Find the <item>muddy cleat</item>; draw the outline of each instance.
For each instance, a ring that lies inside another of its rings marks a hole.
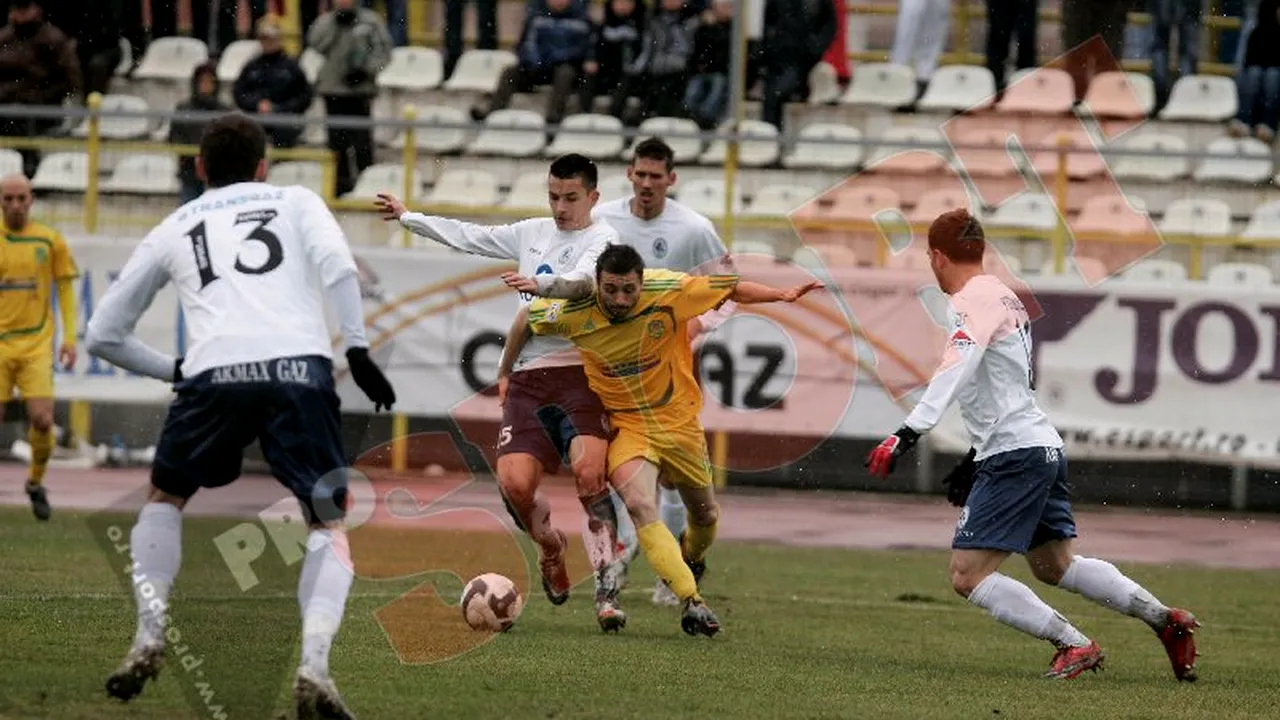
[[[34,515],[38,520],[45,521],[49,520],[51,515],[51,507],[47,498],[47,492],[44,486],[28,481],[25,486],[25,490],[30,500],[32,510]]]
[[[123,662],[107,679],[106,689],[109,696],[127,702],[141,693],[146,682],[157,678],[164,661],[164,647],[159,644],[131,649]]]
[[[596,601],[597,620],[602,631],[606,633],[618,632],[625,627],[627,620],[627,615],[613,599],[602,599]]]
[[[651,600],[654,605],[659,606],[675,607],[680,605],[680,600],[668,586],[660,578],[656,581]]]
[[[355,720],[355,716],[347,709],[331,679],[305,667],[298,670],[294,686],[295,706],[298,720],[313,720],[317,719],[336,720]]]
[[[720,630],[718,619],[712,610],[699,600],[690,599],[685,602],[681,620],[681,626],[685,633],[691,636],[701,634],[712,637]]]
[[[569,543],[563,531],[556,530],[559,540],[560,548],[553,554],[547,553],[545,549],[539,546],[539,550],[541,557],[539,561],[543,588],[550,602],[554,605],[561,605],[568,600],[571,586],[564,555]]]
[[[1096,642],[1090,642],[1089,646],[1079,647],[1064,647],[1059,649],[1052,662],[1049,671],[1045,673],[1045,677],[1064,680],[1074,679],[1086,670],[1098,671],[1101,667],[1106,656]]]
[[[1170,607],[1165,627],[1156,632],[1165,648],[1177,680],[1182,681],[1193,682],[1197,680],[1196,661],[1198,654],[1194,637],[1194,632],[1201,624],[1190,612]]]
[[[685,561],[694,576],[695,581],[700,584],[706,571],[706,563],[705,558],[695,561],[691,561],[686,558]],[[683,551],[684,546],[685,534],[682,532],[678,539],[679,544]]]

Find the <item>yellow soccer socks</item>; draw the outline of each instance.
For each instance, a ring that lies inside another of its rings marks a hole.
[[[669,530],[663,523],[655,521],[637,529],[638,540],[647,560],[656,573],[670,588],[675,595],[682,601],[690,599],[701,602],[693,575],[683,558],[679,544]]]
[[[717,534],[718,522],[708,525],[699,525],[695,523],[691,513],[683,539],[682,551],[684,559],[691,563],[697,563],[703,559],[707,551],[714,542]]]
[[[30,473],[29,477],[32,485],[38,485],[42,483],[45,476],[54,445],[52,429],[39,430],[32,426],[28,428],[28,439],[31,449]]]

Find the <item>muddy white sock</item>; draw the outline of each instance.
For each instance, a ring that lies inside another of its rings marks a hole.
[[[973,604],[984,609],[1000,622],[1038,638],[1050,641],[1059,646],[1085,647],[1091,642],[1063,617],[1043,601],[1028,587],[1022,583],[996,572],[989,575],[974,589],[967,599]]]

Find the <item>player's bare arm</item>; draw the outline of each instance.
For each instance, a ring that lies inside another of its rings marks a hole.
[[[527,304],[517,312],[504,343],[503,352],[499,364],[498,379],[499,405],[504,404],[510,375],[521,352],[532,335],[532,331],[528,320],[529,312]]]
[[[595,283],[591,276],[578,273],[570,273],[554,276],[527,277],[515,272],[507,272],[501,276],[504,283],[511,289],[537,296],[548,298],[575,300],[583,299],[591,296],[595,290]]]
[[[822,283],[818,281],[813,281],[784,290],[748,281],[739,281],[733,293],[729,296],[729,300],[742,304],[758,304],[778,302],[794,303],[806,294],[822,287]]]

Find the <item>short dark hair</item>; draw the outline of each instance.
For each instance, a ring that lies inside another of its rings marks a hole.
[[[551,164],[549,171],[551,176],[561,180],[580,179],[585,188],[589,191],[596,189],[598,182],[598,169],[595,162],[583,155],[575,153],[569,153],[556,158]]]
[[[265,156],[267,143],[265,132],[260,124],[243,113],[235,112],[219,117],[208,124],[203,132],[200,143],[200,153],[208,186],[215,188],[254,180],[259,165]]]
[[[959,263],[982,263],[985,247],[985,233],[979,220],[966,209],[958,208],[939,215],[930,226],[928,233],[928,247],[939,251],[951,261]]]
[[[660,161],[664,163],[668,172],[674,168],[675,160],[675,155],[673,150],[665,141],[658,137],[651,137],[642,141],[636,145],[633,152],[632,165],[637,158]]]
[[[596,265],[596,275],[597,281],[605,273],[624,275],[634,272],[643,278],[645,266],[643,258],[632,246],[623,244],[610,244],[599,256]]]

